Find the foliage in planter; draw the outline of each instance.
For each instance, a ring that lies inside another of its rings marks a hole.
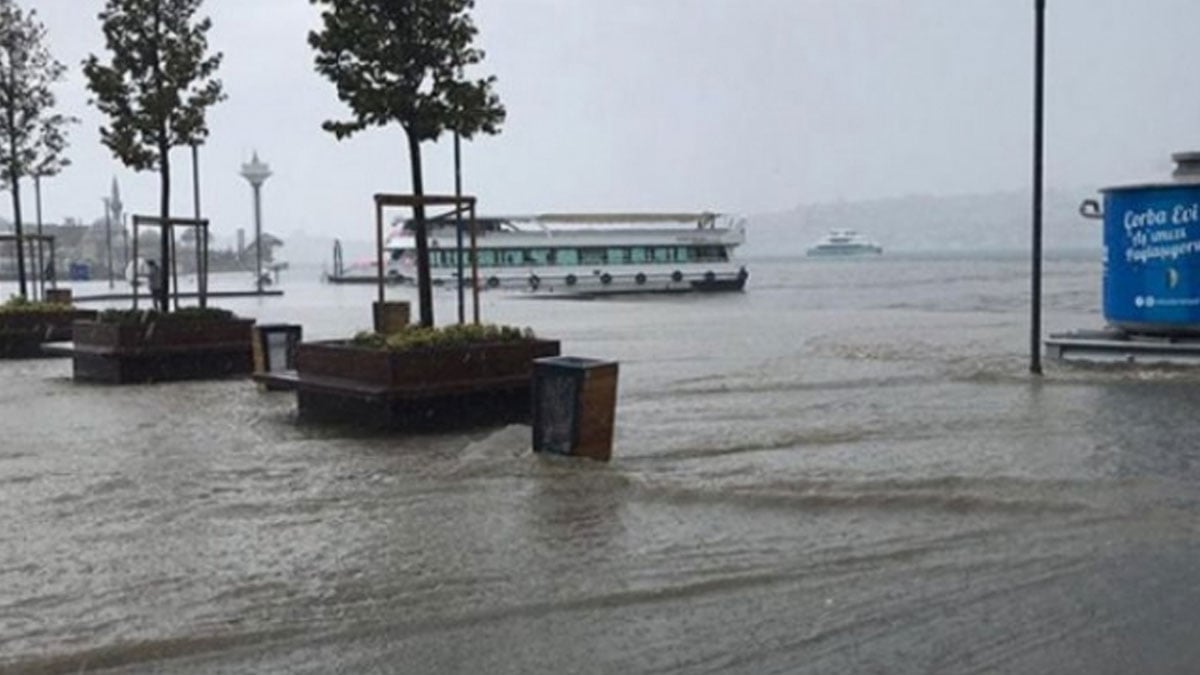
[[[536,339],[532,329],[485,324],[481,325],[451,325],[440,328],[433,328],[416,325],[408,327],[401,331],[387,335],[366,331],[356,334],[351,342],[356,346],[395,352],[400,352],[488,343],[526,341]]]
[[[154,310],[126,310],[110,309],[99,313],[98,320],[102,323],[110,323],[126,325],[160,322],[217,321],[230,321],[238,318],[232,311],[219,308],[186,307],[169,313],[165,313]]]
[[[32,301],[19,295],[15,295],[0,306],[0,316],[6,315],[39,313],[54,314],[74,311],[73,306],[68,304]]]

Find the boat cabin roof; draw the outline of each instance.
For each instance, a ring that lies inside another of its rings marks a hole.
[[[717,218],[723,214],[710,212],[682,213],[552,213],[528,215],[476,217],[477,232],[520,231],[522,225],[531,225],[538,229],[548,229],[554,226],[563,226],[571,228],[635,226],[639,225],[690,224],[699,229],[715,229]],[[453,227],[456,221],[455,214],[451,213],[427,220],[428,227],[435,228]],[[404,231],[411,232],[415,230],[415,221],[406,218],[402,225]]]

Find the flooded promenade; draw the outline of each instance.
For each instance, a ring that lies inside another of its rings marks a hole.
[[[752,261],[748,293],[558,302],[485,292],[484,320],[524,326],[563,341],[563,353],[621,361],[615,461],[606,465],[533,456],[527,426],[430,436],[384,436],[296,424],[292,396],[260,393],[246,380],[121,387],[75,386],[68,360],[0,363],[0,673],[620,672],[625,673],[1191,673],[1200,661],[1200,371],[1049,366],[1041,381],[1026,374],[1028,266],[1021,258],[926,259],[890,257],[865,262]],[[307,339],[342,337],[368,325],[372,287],[328,287],[293,274],[283,298],[223,300],[221,305],[263,321],[303,323]],[[1080,258],[1046,263],[1046,330],[1098,327],[1098,262]],[[439,321],[454,317],[453,293],[439,292]]]

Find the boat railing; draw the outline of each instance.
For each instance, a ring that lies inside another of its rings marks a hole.
[[[531,223],[547,229],[552,224],[558,224],[583,227],[592,226],[600,227],[618,225],[679,224],[693,224],[699,229],[715,229],[717,220],[724,214],[704,211],[706,212],[611,212],[547,213],[527,215],[508,216],[503,219],[512,222]]]
[[[634,225],[692,225],[694,230],[718,231],[717,220],[723,217],[728,219],[728,231],[744,236],[746,219],[734,219],[718,212],[683,212],[639,213],[633,212],[547,213],[539,214],[477,217],[476,222],[480,232],[540,233],[551,239],[556,234],[566,234],[572,231],[625,230]],[[387,243],[394,246],[396,241],[402,237],[411,236],[413,225],[411,219],[403,220],[397,218],[387,238]],[[428,218],[426,223],[433,228],[451,228],[455,227],[454,212]]]

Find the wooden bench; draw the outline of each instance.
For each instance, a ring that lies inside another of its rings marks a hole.
[[[301,375],[294,370],[252,374],[253,380],[273,390],[296,391],[299,417],[304,420],[348,423],[368,427],[401,428],[407,430],[438,430],[477,425],[529,422],[532,376],[514,376],[426,385],[390,386],[327,376]]]

